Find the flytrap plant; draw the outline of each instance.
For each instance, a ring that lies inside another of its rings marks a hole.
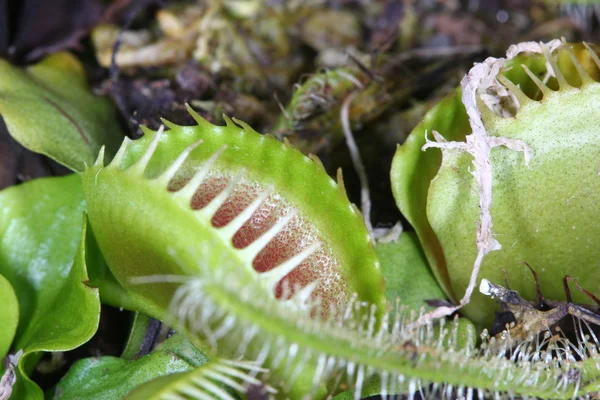
[[[271,137],[258,134],[242,122],[226,118],[227,126],[214,126],[188,108],[198,125],[186,127],[163,121],[170,130],[146,131],[144,137],[135,141],[125,140],[113,158],[102,149],[97,159],[76,176],[40,182],[55,184],[55,198],[71,198],[72,204],[63,208],[66,222],[86,211],[90,226],[77,230],[71,274],[78,274],[63,291],[85,297],[91,310],[96,292],[87,285],[98,286],[105,303],[120,304],[166,321],[208,355],[208,361],[182,350],[175,340],[153,354],[155,359],[164,359],[164,348],[181,357],[175,369],[156,372],[157,379],[138,380],[134,391],[119,389],[131,399],[231,399],[259,378],[276,398],[357,398],[371,394],[458,398],[554,398],[593,397],[600,389],[599,342],[582,329],[575,343],[563,338],[539,339],[536,330],[515,347],[509,332],[476,345],[473,327],[464,317],[453,322],[423,318],[401,303],[410,301],[410,278],[420,280],[421,262],[415,240],[405,232],[397,245],[373,245],[359,211],[347,199],[341,178],[336,183],[327,176],[317,157],[308,157]],[[452,298],[458,300],[471,278],[473,261],[479,250],[484,276],[494,283],[502,280],[497,271],[525,261],[547,272],[541,275],[547,298],[559,298],[551,272],[581,274],[574,263],[593,272],[595,252],[594,193],[599,193],[589,171],[598,179],[598,110],[593,100],[600,97],[599,60],[592,47],[552,43],[550,50],[542,45],[521,45],[510,51],[508,63],[491,59],[473,68],[464,85],[464,105],[458,92],[433,109],[397,154],[392,173],[398,204],[416,230],[438,281]],[[71,388],[80,386],[88,370],[93,384],[86,391],[97,394],[102,373],[89,362],[78,366],[49,394],[54,398],[78,398]],[[529,250],[492,263],[494,255],[502,254],[491,235],[506,225],[523,234],[511,246],[520,250],[520,241],[531,246]],[[438,130],[455,142],[443,142],[438,133],[439,146],[468,150],[475,159],[474,179],[469,174],[470,156],[446,150],[443,155],[420,151],[426,143],[425,131]],[[476,298],[464,313],[480,324],[495,307]],[[11,356],[2,383],[14,381],[15,370],[25,377],[31,367]],[[133,364],[105,358],[98,368],[126,375]],[[11,327],[2,331],[0,344],[17,352],[26,339],[13,340]],[[551,226],[550,218],[583,231],[579,240]],[[514,279],[520,272],[511,273],[511,284],[526,294],[532,279]],[[25,359],[32,360],[35,350],[63,350],[75,344],[76,339],[63,346],[34,347]],[[393,262],[406,264],[403,281],[394,280]],[[0,289],[9,294],[18,277],[3,272],[9,279]],[[526,150],[532,155],[528,167],[516,150]],[[441,296],[435,284],[420,296]],[[396,291],[385,291],[382,271]],[[14,304],[8,318],[14,322],[19,312]],[[100,270],[104,258],[113,276]],[[577,181],[565,182],[566,173]],[[530,222],[541,214],[546,220]],[[492,149],[499,144],[513,149]]]
[[[536,297],[526,271],[520,264],[524,260],[541,271],[541,284],[545,292],[556,300],[564,294],[559,278],[567,274],[587,279],[588,290],[598,293],[600,280],[598,273],[598,238],[600,234],[595,218],[599,211],[596,199],[600,186],[598,167],[600,132],[598,128],[600,113],[596,99],[600,90],[598,81],[600,62],[595,50],[586,44],[573,46],[554,41],[548,44],[524,43],[510,48],[506,59],[489,59],[475,67],[463,81],[463,88],[434,108],[398,150],[392,168],[392,183],[398,206],[416,230],[435,274],[451,298],[458,301],[467,290],[466,301],[475,284],[478,271],[493,282],[503,282],[503,269],[509,272],[514,289],[532,299]],[[474,300],[462,310],[473,322],[490,324],[493,314],[492,301],[474,293]],[[590,301],[582,292],[574,298],[580,302]],[[430,147],[442,148],[442,156],[434,150],[420,151]],[[437,142],[429,142],[427,136],[436,138]],[[542,53],[518,56],[524,52]]]

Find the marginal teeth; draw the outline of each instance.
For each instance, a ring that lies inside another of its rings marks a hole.
[[[294,293],[294,294],[290,300],[293,304],[304,310],[310,310],[311,307],[310,300],[313,293],[320,284],[320,280],[315,280],[310,283]]]
[[[110,167],[119,168],[123,157],[125,154],[128,147],[131,142],[131,140],[129,137],[125,137],[120,147],[109,165]]]
[[[161,122],[165,125],[172,131],[180,128],[182,127],[164,118],[160,118]]]
[[[552,71],[548,71],[553,73],[557,80],[559,84],[559,88],[564,89],[570,86],[567,81],[562,72],[558,66],[554,57],[551,53],[546,45],[542,41],[540,44],[544,55],[551,67]]]
[[[540,80],[525,64],[521,64],[523,69],[532,80],[542,93],[544,98],[546,98],[554,92]]]
[[[252,216],[264,202],[274,191],[274,187],[271,187],[264,191],[248,206],[237,216],[230,222],[227,225],[220,229],[220,233],[228,240],[231,240],[236,233]]]
[[[148,146],[146,150],[138,162],[131,166],[128,170],[128,172],[138,175],[143,175],[151,158],[155,151],[158,145],[161,136],[164,130],[164,126],[162,124],[159,129],[155,134],[151,142]]]
[[[585,46],[589,53],[591,57],[594,61],[599,69],[600,69],[600,58],[596,53],[589,45],[587,42],[583,42],[584,47]]]
[[[229,183],[227,187],[211,200],[209,204],[197,211],[197,216],[203,219],[205,218],[209,220],[215,215],[218,210],[229,198],[235,189],[237,185],[243,177],[246,171],[245,169],[242,169]]]
[[[99,153],[96,160],[93,165],[94,167],[99,168],[103,167],[104,166],[105,150],[105,146],[102,146],[100,149]],[[87,169],[87,165],[86,163],[86,167]]]
[[[195,121],[197,122],[199,128],[206,129],[211,129],[214,127],[208,121],[201,116],[194,110],[192,109],[190,105],[186,103],[186,106],[185,104],[187,110]]]
[[[200,140],[187,147],[178,157],[160,176],[156,178],[156,182],[164,187],[168,187],[168,185],[179,169],[185,161],[191,152],[199,145],[204,141]]]
[[[248,246],[240,250],[240,258],[248,260],[254,260],[255,258],[271,240],[273,240],[294,217],[296,215],[296,211],[294,211],[289,214],[279,219],[274,225]]]
[[[227,146],[225,145],[215,152],[195,174],[192,178],[181,190],[177,191],[174,195],[175,198],[181,198],[188,202],[190,202],[193,196],[220,155],[226,150]]]
[[[285,261],[272,269],[259,275],[259,279],[263,282],[265,286],[273,291],[275,291],[277,284],[298,266],[306,259],[312,255],[321,245],[321,242],[316,242],[298,254]]]
[[[582,81],[582,86],[594,82],[594,81],[581,64],[564,38],[562,40],[563,48],[567,53],[572,62],[579,74]]]

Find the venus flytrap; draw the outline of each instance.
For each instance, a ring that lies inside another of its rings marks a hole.
[[[152,133],[136,143],[125,142],[110,164],[104,167],[102,152],[96,164],[82,174],[90,221],[101,249],[115,276],[127,290],[134,292],[166,310],[172,300],[174,286],[159,278],[165,275],[181,275],[206,280],[221,271],[235,271],[221,282],[239,280],[246,283],[262,301],[279,302],[287,309],[305,310],[311,300],[320,299],[322,313],[338,314],[355,291],[360,301],[373,305],[372,319],[382,315],[384,305],[383,284],[373,246],[358,211],[348,202],[343,188],[329,178],[316,158],[311,159],[270,137],[259,135],[244,124],[238,127],[229,119],[227,127],[215,127],[190,110],[199,125],[195,127],[180,127],[165,121],[171,131]],[[133,277],[158,275],[159,281],[142,285],[131,282]],[[336,234],[342,228],[345,235]]]
[[[583,360],[555,355],[556,348],[535,341],[524,343],[513,353],[510,340],[475,348],[471,334],[471,345],[458,345],[459,322],[449,328],[443,319],[439,323],[427,322],[418,327],[411,323],[419,316],[401,307],[385,314],[381,308],[381,286],[377,265],[359,213],[347,200],[344,193],[325,174],[316,160],[305,157],[286,145],[229,121],[226,127],[215,127],[193,114],[199,126],[182,127],[165,122],[171,131],[148,133],[141,141],[125,142],[114,160],[105,167],[101,153],[96,163],[82,174],[91,225],[114,275],[129,292],[140,295],[165,310],[164,319],[218,357],[250,359],[270,371],[260,377],[278,390],[278,398],[323,398],[349,387],[359,399],[365,381],[379,380],[382,394],[409,394],[419,392],[449,398],[455,395],[471,398],[483,395],[565,398],[593,392],[591,385],[584,393],[582,383],[596,380],[600,372],[588,367],[597,361],[597,353],[590,351]],[[322,262],[334,270],[315,266]],[[493,142],[513,146],[511,141]],[[336,274],[344,276],[342,285]]]
[[[600,93],[599,73],[600,63],[594,46],[552,43],[548,46],[525,43],[509,49],[509,58],[496,77],[490,75],[496,96],[486,91],[459,103],[460,94],[445,100],[430,113],[396,154],[392,169],[392,182],[398,206],[416,229],[434,272],[450,297],[457,301],[465,315],[480,324],[490,324],[493,314],[494,304],[479,293],[473,293],[473,301],[465,306],[458,296],[473,289],[478,268],[490,282],[503,282],[502,268],[507,269],[515,290],[532,299],[534,295],[527,272],[519,266],[523,260],[542,271],[553,271],[541,275],[541,284],[551,299],[562,299],[564,295],[559,277],[566,275],[591,278],[591,292],[599,292],[596,276],[598,230],[593,218],[599,211],[596,199],[600,190],[597,168],[600,138],[598,108],[594,106]],[[444,148],[454,147],[471,151],[477,148],[467,139],[482,127],[487,133],[487,140],[495,145],[509,142],[527,146],[532,157],[528,166],[519,153],[501,147],[477,156]],[[426,142],[425,131],[442,131],[449,143]],[[442,158],[438,153],[420,152],[422,147],[442,147]],[[575,302],[590,302],[582,293],[576,293]],[[495,242],[502,243],[502,250],[489,252]],[[471,123],[478,112],[483,126]],[[488,66],[498,65],[495,60],[489,60]],[[495,222],[492,234],[491,217]]]
[[[592,398],[600,379],[598,344],[581,334],[577,344],[528,337],[515,348],[509,331],[497,338],[484,338],[482,345],[476,348],[473,327],[463,319],[449,323],[444,319],[436,321],[403,306],[386,304],[379,263],[359,212],[347,199],[342,183],[329,179],[316,157],[306,157],[285,143],[258,134],[245,124],[227,119],[224,128],[210,124],[190,110],[199,125],[186,128],[164,121],[169,130],[149,131],[138,141],[125,140],[116,156],[106,164],[102,151],[95,164],[80,173],[91,227],[104,257],[125,293],[171,325],[210,354],[212,360],[201,369],[158,379],[131,393],[132,399],[160,389],[164,398],[230,398],[218,383],[239,389],[258,378],[277,390],[276,398],[326,398],[348,388],[358,400],[365,386],[379,385],[379,393],[467,398],[484,397]],[[574,260],[573,254],[584,254],[584,266],[592,265],[596,257],[594,239],[600,232],[589,226],[597,187],[582,159],[597,167],[598,110],[588,102],[599,96],[600,61],[592,48],[577,49],[554,42],[548,51],[532,43],[513,48],[507,62],[514,69],[497,76],[503,61],[477,65],[464,82],[464,95],[445,100],[399,151],[392,170],[399,205],[416,230],[438,281],[454,299],[465,289],[472,290],[479,262],[485,277],[496,283],[499,267],[519,263],[513,252],[505,261],[494,257],[514,250],[540,269]],[[563,223],[572,221],[589,236],[582,246],[548,230],[548,220],[534,223],[548,240],[535,236],[526,253],[519,243],[528,241],[532,228],[521,225],[532,217],[497,211],[521,191],[542,193],[542,197],[508,203],[509,211],[528,211],[540,201],[558,199],[563,208],[544,204]],[[463,311],[479,323],[489,316],[494,307],[475,298]],[[420,149],[425,145],[466,149],[470,155],[445,149],[442,159]],[[404,174],[421,165],[432,182],[419,178],[412,187]],[[587,192],[568,182],[552,183],[565,172],[572,173],[577,184],[592,186]],[[425,129],[441,132],[451,141],[425,142]],[[222,370],[226,358],[251,360],[251,364],[239,363]],[[428,215],[418,212],[428,191],[431,196]],[[516,151],[532,150],[530,169]],[[542,249],[558,259],[531,260]],[[475,179],[466,172],[475,157]],[[541,48],[543,55],[515,54]],[[85,246],[76,255],[81,269]],[[506,226],[517,226],[518,237],[507,231]],[[516,194],[505,187],[518,182]],[[550,197],[543,187],[550,186],[556,195]],[[560,242],[558,251],[547,244]],[[523,283],[513,278],[520,291]]]
[[[497,77],[506,60],[502,59],[489,58],[482,63],[475,65],[461,81],[462,93],[462,102],[465,106],[471,127],[472,133],[465,138],[465,142],[448,142],[434,129],[433,134],[437,141],[433,142],[425,138],[426,142],[422,149],[437,148],[449,151],[456,150],[467,152],[472,156],[474,169],[471,173],[475,177],[480,193],[479,201],[480,221],[477,231],[476,241],[478,250],[466,291],[458,306],[452,307],[440,307],[424,316],[423,320],[416,323],[421,323],[429,318],[439,318],[450,315],[468,303],[476,286],[479,273],[484,257],[491,251],[500,250],[503,246],[493,237],[491,209],[493,194],[492,185],[493,175],[490,157],[493,148],[503,146],[512,150],[523,152],[525,164],[529,164],[530,150],[524,141],[505,137],[488,136],[479,108],[482,101],[478,100],[481,92],[488,92],[494,89],[496,96],[488,94],[486,98],[494,101],[494,105],[502,111],[502,107],[498,105],[502,97],[507,97],[512,94],[499,84]],[[525,43],[510,49],[507,53],[508,59],[513,58],[523,51],[544,50],[548,51],[543,43],[539,46],[529,43]],[[554,48],[561,42],[553,41],[550,45]]]

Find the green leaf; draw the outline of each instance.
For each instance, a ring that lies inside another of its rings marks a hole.
[[[431,181],[438,171],[441,164],[441,152],[435,148],[424,153],[421,149],[425,142],[425,133],[431,136],[433,130],[444,132],[445,137],[449,140],[456,140],[468,134],[470,129],[466,112],[462,103],[460,90],[456,90],[427,113],[422,123],[415,128],[402,146],[398,147],[392,163],[391,174],[392,190],[397,204],[402,213],[414,228],[418,236],[433,272],[436,278],[449,297],[453,299],[457,297],[452,289],[444,255],[441,245],[426,216],[427,197]]]
[[[114,153],[123,136],[116,121],[113,107],[108,100],[94,95],[90,92],[82,66],[76,58],[68,53],[57,53],[45,58],[39,63],[22,70],[13,66],[5,60],[0,60],[0,112],[11,135],[22,145],[32,151],[46,155],[73,170],[82,171],[85,163],[92,164],[101,145],[107,145],[109,155]]]
[[[436,299],[445,299],[446,295],[436,280],[431,271],[416,236],[413,232],[403,232],[396,243],[377,243],[376,251],[380,261],[382,272],[386,280],[386,297],[393,304],[398,297],[402,304],[418,311],[422,307],[426,306],[425,300]]]
[[[176,334],[162,344],[154,351],[148,355],[133,361],[115,357],[88,358],[77,361],[65,376],[49,394],[46,398],[66,400],[72,399],[83,400],[89,399],[100,400],[105,400],[121,399],[134,388],[157,377],[175,373],[189,371],[207,362],[207,358],[181,335]]]
[[[26,377],[34,367],[41,351],[66,351],[85,343],[96,331],[99,319],[100,306],[98,291],[85,285],[87,278],[84,248],[79,245],[86,233],[82,227],[82,214],[84,206],[81,189],[81,182],[78,176],[72,175],[67,177],[39,179],[0,192],[0,208],[2,216],[0,220],[0,271],[13,286],[19,303],[19,323],[12,348],[16,350],[22,349],[24,353],[17,370],[17,383],[13,394],[14,398],[41,399],[43,395],[40,389]]]
[[[131,291],[125,290],[112,274],[99,248],[92,230],[88,226],[86,241],[86,262],[90,279],[90,286],[99,288],[101,301],[103,303],[118,308],[126,309],[134,312],[138,312],[159,320],[164,320],[164,309],[158,307],[152,302],[140,295]]]
[[[19,313],[18,303],[16,295],[12,286],[8,280],[4,276],[0,274],[0,299],[2,299],[2,307],[0,307],[0,321],[3,321],[0,325],[0,359],[3,359],[7,354],[14,337],[17,328]]]

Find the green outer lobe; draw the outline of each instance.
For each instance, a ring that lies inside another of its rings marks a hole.
[[[9,281],[4,276],[0,274],[0,299],[2,299],[2,307],[0,307],[0,321],[3,321],[0,325],[0,359],[4,359],[9,350],[11,344],[13,340],[17,327],[19,315],[19,311],[18,300],[14,291]]]
[[[189,210],[174,204],[166,189],[150,184],[143,184],[139,176],[104,169],[100,171],[91,170],[83,174],[84,189],[88,204],[90,222],[103,254],[114,275],[124,288],[145,298],[152,308],[166,310],[170,302],[176,285],[167,283],[133,284],[129,280],[134,277],[160,275],[195,275],[208,266],[236,265],[237,261],[227,251],[223,243],[212,239],[210,228],[202,225],[192,216]],[[98,173],[97,185],[94,177]],[[175,259],[169,252],[176,254]]]
[[[598,176],[598,161],[600,157],[600,110],[591,99],[600,99],[600,84],[593,84],[582,89],[561,90],[541,102],[532,102],[521,107],[516,118],[490,121],[484,121],[490,135],[522,139],[530,146],[533,154],[529,169],[524,164],[522,154],[505,148],[497,148],[492,151],[492,164],[494,168],[494,201],[492,207],[495,235],[503,246],[502,250],[491,252],[485,259],[479,276],[494,282],[503,282],[502,267],[507,270],[510,287],[528,299],[535,299],[535,287],[530,271],[519,263],[526,261],[537,270],[543,294],[548,298],[556,300],[565,299],[561,278],[567,274],[580,279],[583,286],[594,294],[600,292],[600,253],[598,249],[600,226],[596,223],[599,207],[600,180]],[[429,194],[428,217],[443,247],[451,272],[453,289],[458,293],[464,293],[476,252],[475,240],[477,223],[479,219],[477,185],[468,172],[471,156],[447,151],[438,175],[432,183]],[[475,321],[489,323],[493,317],[494,301],[476,292],[471,303],[463,309],[464,313]],[[591,302],[589,298],[579,291],[572,291],[575,302]]]
[[[132,292],[128,292],[119,284],[110,271],[99,248],[91,228],[88,225],[86,241],[86,263],[90,280],[89,286],[94,287],[98,287],[102,304],[110,305],[116,308],[121,308],[136,312],[138,312],[159,320],[164,318],[164,309],[155,307],[144,298],[138,294]]]
[[[595,188],[596,181],[588,169],[588,178],[567,179],[586,165],[593,165],[595,153],[592,146],[582,147],[583,142],[594,140],[592,135],[580,138],[581,142],[574,141],[574,121],[597,121],[598,111],[594,111],[589,98],[596,95],[588,90],[588,95],[577,96],[578,89],[572,89],[571,95],[555,94],[541,103],[531,102],[513,119],[493,118],[489,112],[484,112],[484,121],[490,134],[523,139],[535,149],[531,166],[539,172],[530,172],[524,165],[522,154],[498,147],[492,151],[492,162],[495,167],[493,216],[495,234],[504,247],[500,252],[492,252],[486,258],[481,276],[496,282],[503,282],[502,268],[508,269],[511,287],[531,299],[535,298],[533,279],[529,271],[519,263],[526,261],[536,268],[541,280],[543,292],[548,298],[563,299],[564,293],[560,280],[564,274],[584,277],[597,270],[593,252],[580,248],[584,235],[570,237],[568,231],[556,232],[563,225],[556,219],[561,215],[566,216],[569,211],[563,210],[567,196],[562,198],[563,205],[557,204],[567,188],[573,195],[582,192],[574,187],[588,184]],[[441,162],[440,151],[436,149],[419,150],[425,142],[424,135],[425,129],[436,129],[448,140],[462,141],[470,131],[459,96],[450,96],[429,112],[424,121],[413,131],[405,144],[398,149],[392,168],[392,186],[398,206],[417,231],[425,252],[436,276],[455,300],[463,294],[476,253],[475,240],[478,221],[478,192],[473,178],[468,171],[472,167],[470,155],[447,152],[444,156],[444,166],[430,188],[430,182],[438,171]],[[540,92],[519,64],[526,64],[541,79],[545,74],[545,59],[540,55],[523,55],[507,63],[512,69],[502,73],[531,97],[540,98]],[[480,323],[490,323],[495,305],[492,300],[475,292],[472,304],[465,308],[466,314]],[[522,223],[537,213],[542,214],[546,221],[544,235],[537,235]],[[580,82],[571,63],[564,52],[559,54],[558,62],[568,81],[574,83]],[[551,102],[556,108],[538,116],[533,124],[542,134],[543,139],[536,139],[529,128],[524,128],[524,120],[534,121],[533,114],[551,107]],[[572,147],[553,162],[549,155],[536,154],[553,146]],[[554,183],[555,192],[533,185],[546,179],[547,173],[556,176]],[[451,110],[455,110],[454,119],[445,120],[447,127],[438,128]],[[577,55],[585,65],[589,65],[589,54],[581,53]],[[561,109],[557,103],[562,100],[569,101],[576,101]],[[558,86],[555,78],[551,78],[548,84],[557,90]],[[577,301],[588,301],[579,293],[574,296]],[[523,179],[523,183],[516,187],[512,179]],[[599,73],[597,69],[588,69],[596,79]],[[588,201],[588,213],[594,214],[594,208]],[[503,211],[496,211],[502,202],[506,203]],[[513,214],[524,210],[531,216]],[[588,154],[582,157],[579,152],[585,148]],[[571,208],[569,219],[578,213]],[[591,219],[583,213],[576,218]],[[528,197],[516,193],[526,191]],[[571,167],[557,165],[564,162]],[[565,117],[560,123],[558,116]],[[534,251],[532,246],[541,246]],[[594,287],[586,287],[594,292]],[[576,255],[583,252],[588,255]]]
[[[415,229],[436,279],[450,298],[456,299],[456,295],[452,289],[446,267],[442,248],[426,217],[427,196],[430,182],[438,171],[441,161],[441,155],[439,149],[432,149],[422,153],[421,149],[425,142],[425,132],[430,138],[432,129],[440,132],[449,140],[458,140],[465,137],[469,133],[470,128],[464,107],[460,99],[461,91],[457,90],[429,111],[425,117],[423,122],[416,127],[403,145],[398,147],[392,163],[391,174],[392,189],[397,205],[403,214]]]
[[[299,209],[316,228],[332,249],[340,264],[348,267],[341,271],[351,291],[356,291],[361,300],[375,304],[383,311],[385,302],[383,289],[384,283],[374,251],[360,214],[348,202],[346,197],[318,164],[269,136],[259,135],[246,126],[244,131],[231,123],[225,127],[218,127],[205,122],[199,127],[183,127],[171,126],[171,130],[164,135],[148,167],[146,175],[151,177],[159,174],[190,144],[200,139],[205,141],[191,153],[184,170],[207,159],[225,144],[229,147],[218,159],[215,168],[233,176],[242,169],[246,169],[245,178],[249,181],[258,181],[264,188],[273,185],[280,194]],[[188,210],[179,208],[174,215],[170,215],[172,199],[161,189],[135,183],[140,180],[124,174],[100,172],[96,181],[96,170],[92,169],[83,175],[91,222],[109,265],[127,265],[116,260],[128,259],[132,262],[140,257],[147,262],[152,262],[143,247],[147,243],[155,243],[165,251],[168,246],[178,246],[184,251],[208,239],[210,234],[206,231],[200,235],[195,231],[197,223],[190,218]],[[100,231],[112,229],[106,224],[100,225],[101,221],[118,221],[124,238],[135,238],[139,229],[143,231],[136,242],[143,243],[135,256],[125,254],[130,252],[129,246],[138,247],[137,243],[121,242],[119,249],[107,248],[108,238]],[[131,144],[122,164],[123,169],[134,163],[148,145],[151,135],[145,137]],[[116,271],[112,268],[118,280],[126,287],[125,279],[136,275],[135,266],[126,271]],[[154,221],[145,220],[137,221],[131,210],[138,210],[140,215],[151,216]],[[145,270],[143,274],[165,274],[164,269]],[[161,244],[167,238],[175,238],[176,244]],[[216,259],[206,264],[216,266],[223,262]],[[168,296],[165,292],[162,296],[163,305]],[[119,256],[109,256],[111,252],[119,252]],[[182,256],[183,251],[177,251],[178,256]],[[143,229],[139,224],[148,224]],[[181,222],[171,223],[180,218]],[[185,240],[195,238],[194,242]]]
[[[403,144],[398,147],[392,163],[391,174],[392,191],[399,209],[415,229],[435,277],[450,298],[457,301],[463,294],[453,288],[447,268],[443,250],[439,240],[431,226],[426,213],[430,183],[438,172],[442,161],[441,150],[433,148],[424,151],[420,150],[425,143],[425,133],[433,141],[432,131],[437,130],[448,141],[464,141],[471,130],[465,108],[461,100],[462,91],[460,87],[431,109],[425,116],[423,122],[418,125]],[[540,96],[539,90],[519,65],[526,64],[532,72],[542,79],[545,74],[545,60],[541,55],[529,56],[521,55],[505,64],[509,69],[502,74],[514,83],[519,83],[523,91],[532,97]],[[573,65],[563,57],[558,60],[562,70],[573,70]],[[548,84],[556,83],[553,77]]]
[[[85,163],[91,164],[102,145],[106,145],[108,154],[112,155],[123,136],[115,117],[114,109],[108,100],[91,94],[83,68],[75,57],[68,53],[64,52],[48,56],[38,63],[23,70],[13,66],[5,60],[0,60],[0,111],[10,133],[20,144],[32,151],[46,155],[73,170],[82,171]]]

